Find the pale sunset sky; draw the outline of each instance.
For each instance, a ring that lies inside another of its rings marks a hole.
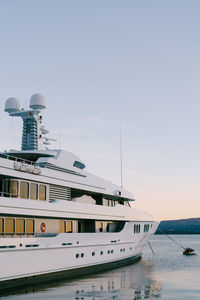
[[[22,123],[20,119],[10,117],[3,111],[5,100],[10,97],[16,97],[21,101],[22,107],[27,108],[31,95],[38,92],[46,96],[47,108],[44,112],[44,123],[51,132],[50,137],[58,139],[51,148],[61,148],[76,154],[86,163],[88,171],[110,180],[120,185],[120,155],[119,138],[120,118],[122,123],[123,167],[123,186],[134,194],[136,202],[132,205],[149,213],[157,220],[200,217],[200,17],[200,0],[170,0],[166,1],[154,0],[100,0],[0,0],[0,135],[1,139],[0,150],[20,149]]]

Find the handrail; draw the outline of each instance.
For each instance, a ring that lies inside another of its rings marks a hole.
[[[2,153],[0,153],[0,157],[2,157],[9,160],[13,160],[19,162],[25,163],[26,165],[26,163],[36,166],[37,166],[39,165],[35,162],[25,159],[14,156],[8,154]]]

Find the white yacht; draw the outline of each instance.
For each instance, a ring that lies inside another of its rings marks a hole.
[[[41,110],[46,107],[44,96],[35,93],[30,100],[30,110],[20,109],[20,102],[15,98],[8,98],[5,104],[5,110],[11,117],[21,117],[23,121],[23,127],[21,151],[11,151],[0,153],[0,263],[1,267],[0,276],[0,289],[50,280],[56,280],[62,277],[68,278],[77,275],[134,262],[140,259],[143,248],[150,237],[155,231],[158,225],[150,215],[134,208],[133,203],[130,207],[130,201],[134,201],[133,195],[124,189],[106,180],[100,178],[87,172],[85,164],[75,155],[69,152],[61,150],[49,150],[47,146],[51,140],[45,136],[48,132],[42,124]]]

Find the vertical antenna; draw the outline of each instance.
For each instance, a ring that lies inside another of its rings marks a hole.
[[[121,188],[123,188],[123,168],[122,153],[122,125],[121,116],[120,119],[120,174],[121,184]]]
[[[61,128],[59,126],[59,134],[58,147],[59,151],[61,148]]]

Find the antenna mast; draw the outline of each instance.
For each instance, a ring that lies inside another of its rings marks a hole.
[[[120,174],[121,184],[121,188],[123,188],[123,168],[122,153],[123,155],[122,150],[122,126],[121,117],[120,120]]]
[[[42,110],[46,108],[45,99],[41,94],[35,94],[31,97],[30,102],[29,109],[25,110],[20,108],[20,101],[15,98],[10,98],[6,100],[5,107],[5,112],[9,113],[10,116],[15,117],[21,117],[23,121],[22,143],[21,148],[22,151],[33,150],[37,150],[44,149],[44,145],[50,145],[49,141],[55,141],[43,136],[49,132],[45,127],[41,125],[42,121],[42,117],[40,114]]]

